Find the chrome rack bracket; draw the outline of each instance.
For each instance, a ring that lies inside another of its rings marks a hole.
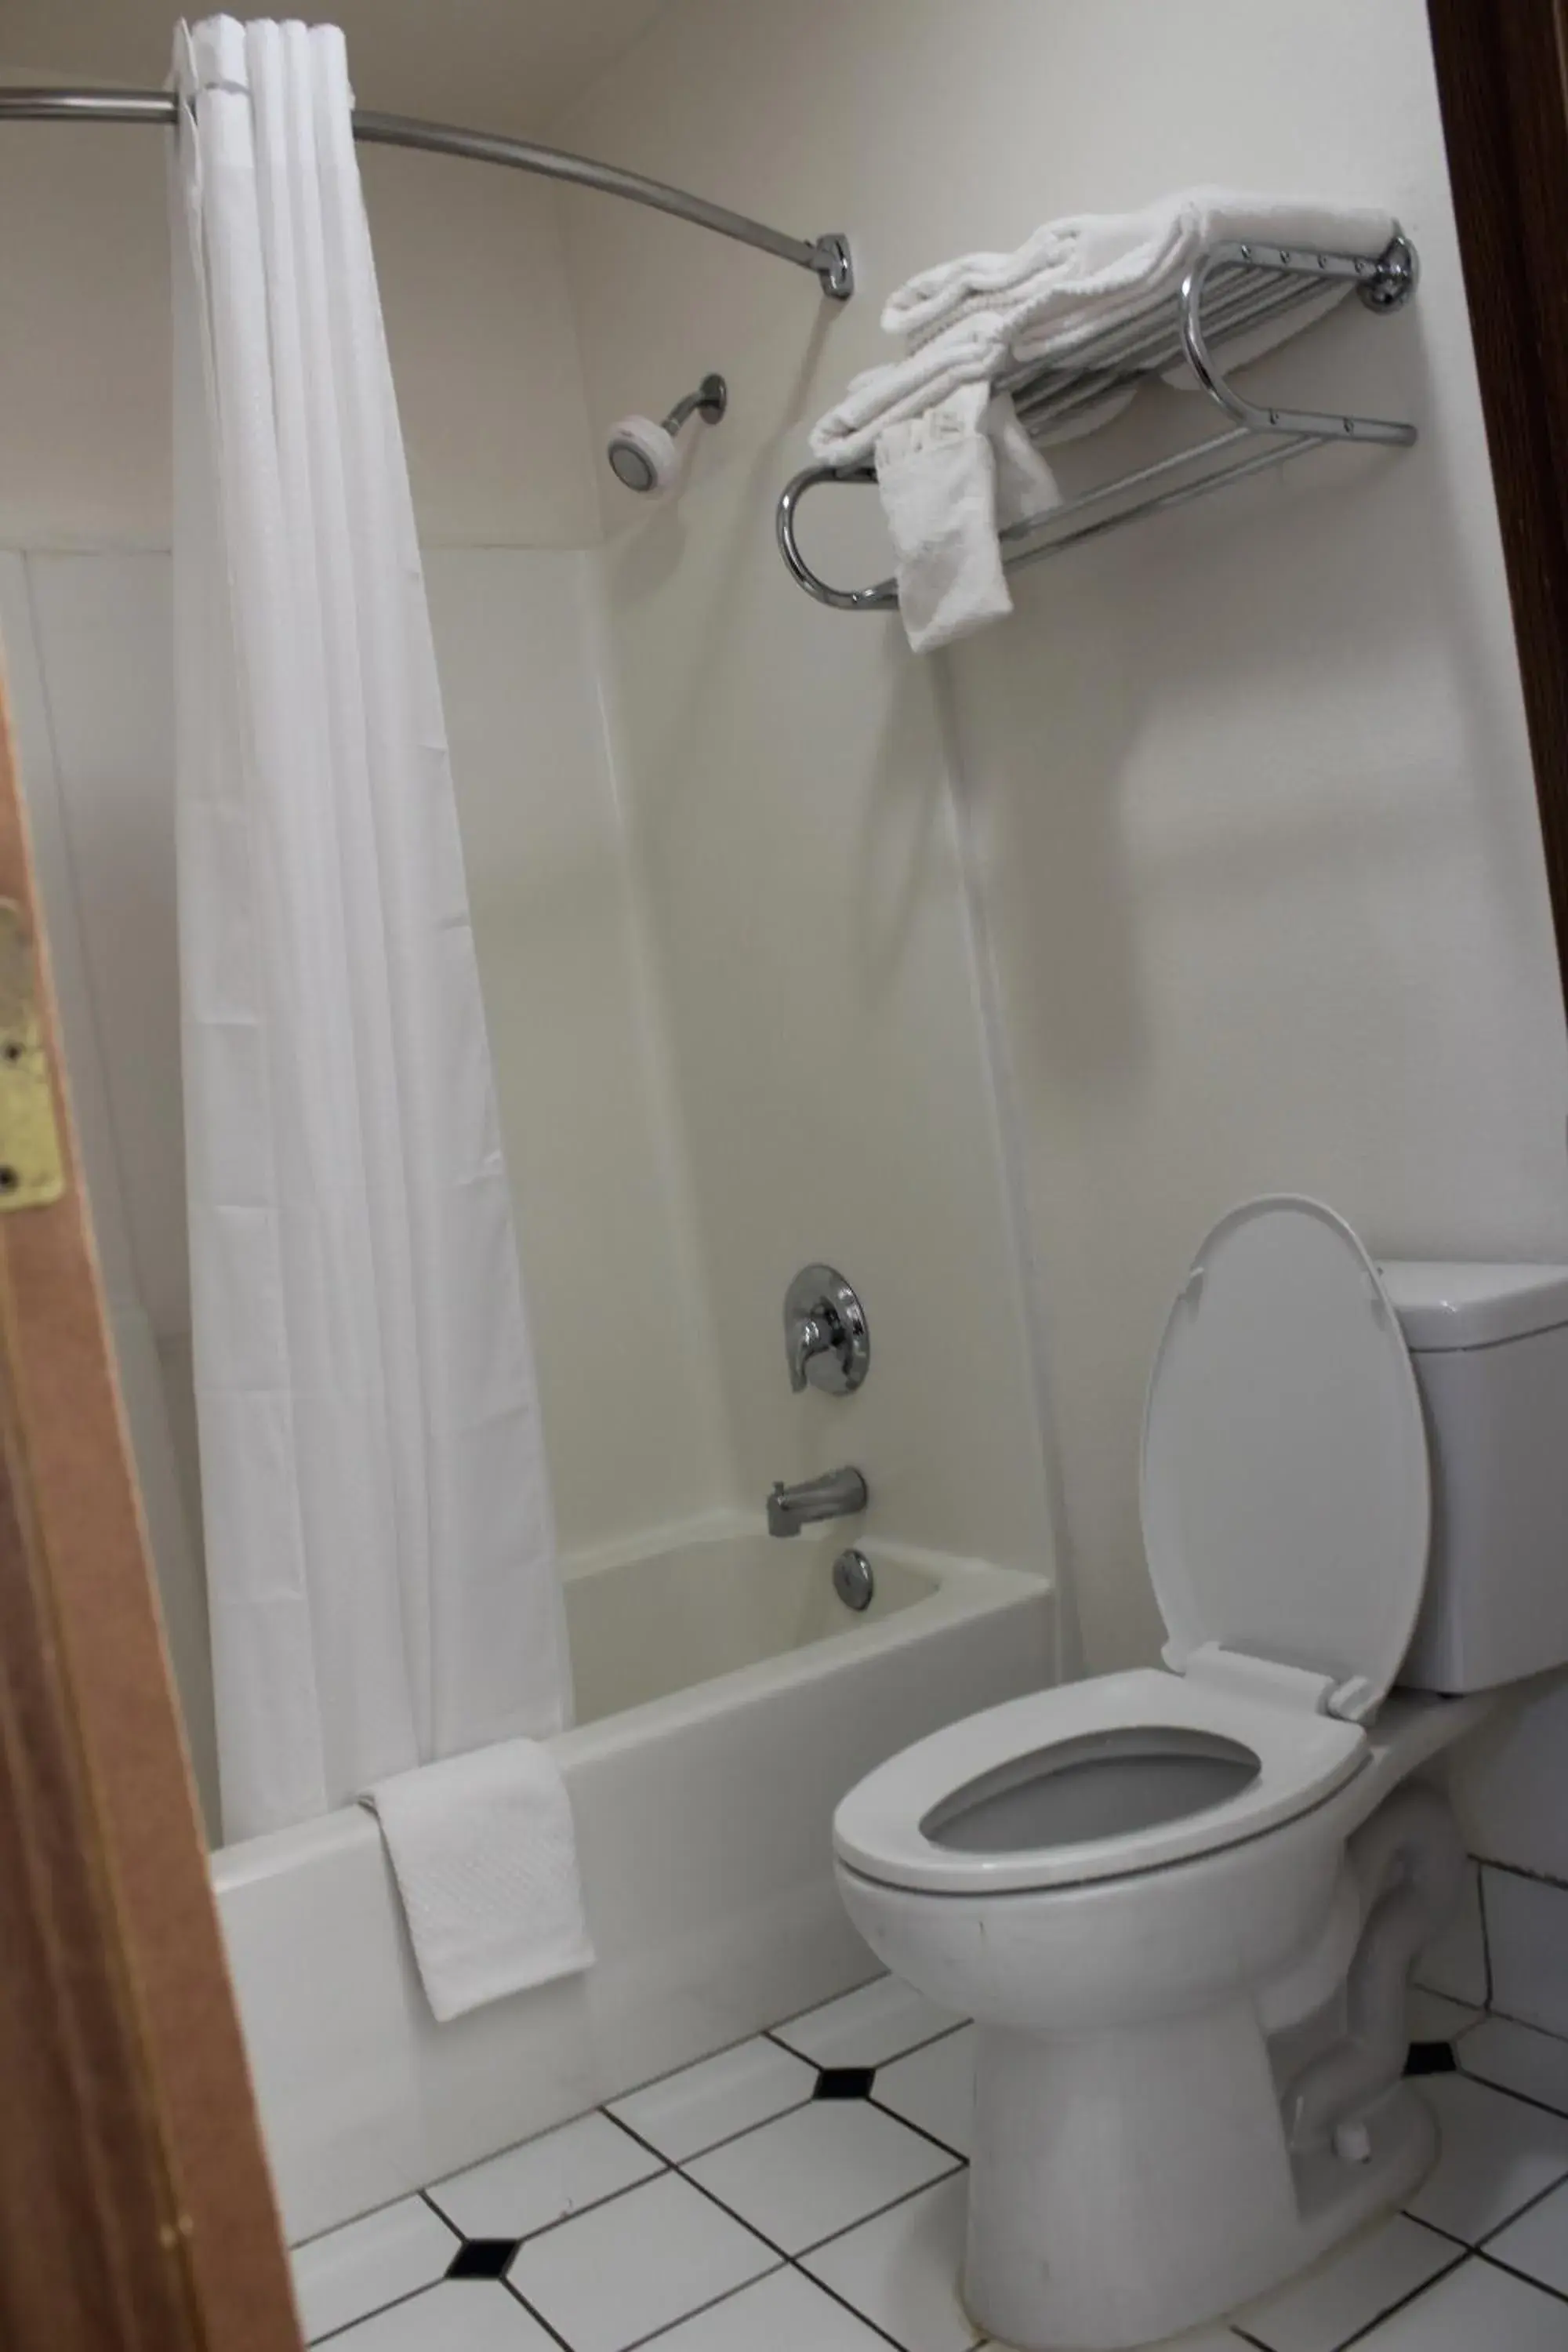
[[[1352,278],[1368,306],[1384,314],[1402,307],[1415,289],[1415,251],[1401,236],[1377,262],[1286,247],[1256,248],[1247,243],[1220,244],[1208,250],[1183,283],[1180,315],[1183,351],[1194,374],[1217,404],[1252,433],[1303,433],[1326,441],[1352,440],[1409,446],[1417,439],[1416,427],[1407,423],[1342,414],[1329,414],[1256,405],[1237,391],[1216,363],[1203,328],[1202,307],[1205,291],[1216,268],[1263,268],[1326,284]],[[1406,261],[1384,277],[1384,268],[1397,247]],[[1375,290],[1386,283],[1394,289],[1381,299]]]
[[[855,291],[855,276],[852,252],[847,236],[837,232],[819,236],[813,244],[814,265],[825,295],[837,301],[847,301]]]

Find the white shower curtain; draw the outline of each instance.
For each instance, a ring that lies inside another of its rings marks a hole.
[[[174,176],[178,849],[184,1049],[195,1360],[225,1834],[237,1839],[317,1814],[384,1775],[505,1737],[548,1734],[567,1719],[569,1683],[541,1431],[426,599],[354,147],[343,43],[336,28],[215,18],[179,33],[174,68],[183,104]]]

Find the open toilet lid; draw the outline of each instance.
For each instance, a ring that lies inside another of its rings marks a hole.
[[[1170,1636],[1166,1660],[1179,1670],[1203,1643],[1334,1677],[1333,1712],[1359,1719],[1377,1705],[1394,1680],[1412,1637],[1425,1584],[1430,1525],[1430,1480],[1419,1392],[1395,1312],[1355,1234],[1331,1211],[1303,1198],[1276,1197],[1247,1202],[1219,1221],[1198,1250],[1161,1339],[1149,1386],[1142,1442],[1142,1514],[1147,1560]]]

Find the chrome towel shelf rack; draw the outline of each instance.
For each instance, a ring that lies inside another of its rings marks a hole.
[[[1367,310],[1383,316],[1399,310],[1416,290],[1419,259],[1402,232],[1377,258],[1239,242],[1216,244],[1201,254],[1172,304],[1085,340],[1068,354],[1023,363],[997,379],[997,389],[1010,393],[1026,430],[1044,446],[1097,406],[1186,364],[1232,425],[1189,448],[1118,476],[1001,533],[1005,568],[1015,570],[1165,509],[1171,509],[1320,446],[1353,443],[1411,446],[1418,436],[1414,424],[1341,413],[1331,414],[1256,404],[1237,389],[1217,362],[1216,352],[1322,299],[1325,285],[1349,280]],[[875,469],[868,463],[841,469],[820,464],[804,468],[787,484],[777,504],[777,538],[784,561],[801,587],[837,611],[876,611],[897,606],[897,589],[891,578],[858,589],[838,589],[816,575],[800,551],[795,529],[805,494],[824,484],[874,484]]]

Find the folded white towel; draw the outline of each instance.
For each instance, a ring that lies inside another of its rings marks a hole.
[[[1011,254],[975,253],[918,273],[889,298],[882,314],[882,327],[918,348],[961,319],[980,313],[1002,316],[1015,339],[1030,331],[1036,349],[1054,349],[1056,326],[1070,331],[1078,305],[1091,305],[1090,323],[1098,329],[1129,296],[1136,310],[1173,294],[1202,248],[1217,242],[1247,241],[1376,257],[1394,235],[1395,221],[1387,212],[1360,206],[1336,206],[1201,187],[1169,195],[1139,212],[1121,215],[1085,215],[1047,223]]]
[[[999,526],[1047,509],[1058,500],[1054,478],[1027,439],[1007,398],[992,399],[984,383],[964,386],[918,417],[886,426],[875,445],[879,491],[894,548],[900,611],[911,647],[923,653],[951,643],[1013,609],[997,541]]]
[[[547,1746],[520,1738],[496,1744],[387,1779],[363,1794],[360,1801],[377,1817],[396,1878],[424,1989],[436,2018],[443,2022],[479,2005],[589,1968],[595,1959],[585,1924],[570,1802],[559,1766]]]
[[[813,453],[823,462],[841,467],[865,462],[884,425],[918,415],[963,383],[992,380],[1014,363],[1047,358],[1068,361],[1081,343],[1169,302],[1205,247],[1217,241],[1270,242],[1376,257],[1395,232],[1393,215],[1362,207],[1327,207],[1197,188],[1165,199],[1139,214],[1086,216],[1048,224],[1011,255],[974,254],[921,273],[889,299],[882,325],[910,341],[906,355],[859,374],[809,436]],[[1298,331],[1349,291],[1340,280],[1314,305],[1299,308],[1251,333],[1230,355],[1251,359]],[[1124,393],[1040,436],[1046,442],[1079,436],[1127,404]]]

